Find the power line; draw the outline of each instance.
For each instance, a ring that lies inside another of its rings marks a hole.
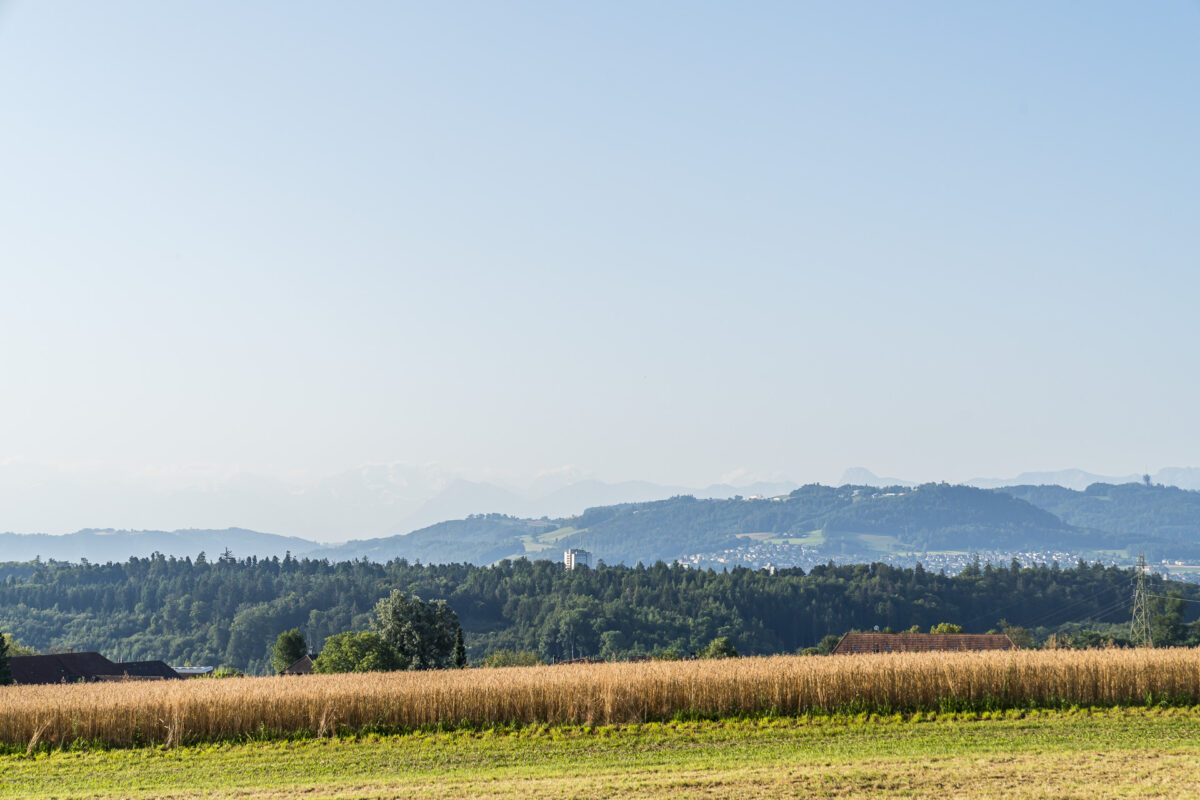
[[[1079,597],[1064,605],[1057,606],[1041,614],[1035,616],[1024,621],[1024,627],[1035,628],[1050,619],[1067,615],[1076,608],[1091,602],[1104,595],[1114,591],[1114,586],[1105,586],[1089,594]],[[1028,604],[1028,599],[1019,599],[1009,604],[985,611],[965,621],[963,627],[969,627],[984,619],[997,619],[996,615]],[[1121,600],[1115,604],[1100,611],[1096,616],[1100,616],[1111,612],[1121,605],[1127,604],[1128,600]]]
[[[1191,603],[1200,603],[1200,599],[1191,599],[1178,596],[1155,594],[1147,594],[1146,596],[1150,598],[1158,598],[1176,600]]]

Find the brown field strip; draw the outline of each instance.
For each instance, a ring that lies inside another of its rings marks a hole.
[[[234,679],[0,687],[0,743],[23,747],[32,741],[56,745],[78,740],[116,746],[159,743],[171,745],[233,738],[303,735],[322,736],[337,732],[420,727],[441,724],[616,724],[669,718],[680,713],[709,716],[861,710],[886,712],[938,708],[948,701],[999,707],[1074,704],[1084,706],[1146,703],[1148,697],[1200,702],[1200,650],[1119,650],[888,654],[838,657],[768,657],[717,661],[618,663],[544,667]]]

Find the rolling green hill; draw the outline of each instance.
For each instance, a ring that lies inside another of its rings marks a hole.
[[[778,542],[810,541],[831,554],[868,556],[927,550],[1089,548],[1094,537],[1045,511],[1014,497],[964,486],[929,484],[914,488],[832,487],[811,484],[779,498],[710,500],[680,497],[658,502],[591,509],[569,522],[576,532],[562,541],[566,545],[590,548],[607,560],[628,562],[674,559],[698,551],[716,551],[741,545],[746,534],[775,534],[763,540]]]
[[[368,540],[359,540],[314,551],[311,555],[336,561],[360,558],[382,562],[398,558],[427,563],[447,563],[464,562],[486,564],[511,556],[548,547],[537,542],[537,537],[559,527],[550,521],[521,519],[500,514],[474,515],[464,520],[445,521],[408,534]]]
[[[608,563],[668,562],[698,553],[719,553],[757,542],[788,546],[804,545],[831,556],[873,558],[902,552],[990,550],[1014,551],[1059,549],[1077,553],[1116,548],[1114,536],[1096,527],[1070,524],[1050,511],[1008,493],[944,484],[928,484],[917,487],[822,486],[813,484],[774,498],[697,499],[687,495],[654,502],[623,504],[589,509],[579,516],[555,520],[526,520],[494,514],[441,523],[407,535],[349,543],[311,553],[328,559],[365,558],[380,561],[401,557],[426,562],[491,563],[506,557],[556,557],[566,547],[583,547]]]
[[[1200,558],[1200,492],[1183,490],[1175,487],[1140,483],[1112,484],[1097,483],[1080,492],[1058,486],[1014,486],[996,490],[1047,511],[1070,525],[1105,532],[1113,546],[1132,551],[1145,551],[1150,558]]]

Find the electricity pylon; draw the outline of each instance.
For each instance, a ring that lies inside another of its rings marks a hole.
[[[1130,634],[1130,640],[1135,647],[1153,646],[1149,624],[1148,601],[1145,580],[1146,568],[1144,554],[1140,554],[1137,569],[1133,598],[1133,607]]]

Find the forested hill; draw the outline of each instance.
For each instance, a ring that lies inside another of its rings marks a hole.
[[[669,562],[697,553],[731,551],[758,542],[785,547],[805,547],[824,556],[865,560],[932,551],[1062,551],[1090,555],[1145,552],[1152,558],[1200,558],[1200,493],[1159,486],[1096,486],[1083,493],[1052,487],[1020,487],[1002,490],[984,490],[960,485],[928,484],[917,487],[824,486],[813,484],[775,498],[696,499],[687,495],[661,501],[593,508],[576,517],[557,520],[521,520],[495,515],[475,517],[470,523],[445,523],[407,535],[361,543],[333,551],[340,557],[404,557],[426,561],[462,560],[488,564],[500,555],[552,556],[566,547],[583,547],[608,563]]]
[[[1184,490],[1175,487],[1140,483],[1114,484],[1097,483],[1080,492],[1057,486],[1017,486],[1004,488],[999,491],[1046,510],[1071,525],[1110,533],[1120,538],[1129,549],[1161,550],[1163,542],[1174,543],[1173,553],[1190,548],[1188,555],[1196,554],[1200,540],[1200,492]]]
[[[631,656],[669,648],[683,654],[698,650],[716,636],[728,636],[741,653],[788,653],[851,629],[927,627],[948,620],[977,633],[997,626],[1001,619],[1045,633],[1073,622],[1128,631],[1131,571],[1094,565],[1073,568],[998,566],[971,567],[958,576],[881,565],[819,566],[808,572],[737,569],[721,572],[664,565],[567,570],[552,561],[504,561],[493,567],[300,560],[219,559],[203,563],[159,557],[105,565],[41,564],[29,575],[0,580],[0,628],[23,644],[40,649],[98,650],[114,659],[164,659],[172,663],[224,665],[265,672],[270,647],[279,633],[297,626],[318,647],[331,633],[366,628],[373,604],[396,588],[416,593],[426,600],[445,599],[461,619],[470,656],[475,660],[497,649],[532,650],[547,659],[586,656]],[[1158,614],[1156,642],[1182,641],[1189,635],[1174,617]],[[1154,576],[1150,592],[1200,598],[1200,585],[1167,583]]]
[[[840,558],[937,549],[1067,549],[1078,552],[1111,544],[1105,536],[1097,538],[1015,497],[969,487],[932,484],[916,488],[830,487],[812,484],[776,498],[697,499],[688,495],[661,501],[593,508],[576,517],[557,520],[522,520],[500,515],[481,515],[465,520],[442,523],[410,534],[357,542],[310,552],[311,556],[381,560],[401,557],[435,563],[460,560],[484,565],[503,557],[554,557],[566,547],[583,547],[607,563],[670,562],[695,553],[723,551],[763,541],[786,547],[805,547]]]
[[[328,546],[311,551],[311,555],[336,561],[363,558],[380,562],[403,557],[428,563],[450,563],[462,561],[479,564],[488,564],[524,551],[526,541],[558,528],[559,524],[546,520],[526,520],[498,514],[474,516],[464,520],[445,521],[409,534],[376,539],[351,541],[341,545]]]

